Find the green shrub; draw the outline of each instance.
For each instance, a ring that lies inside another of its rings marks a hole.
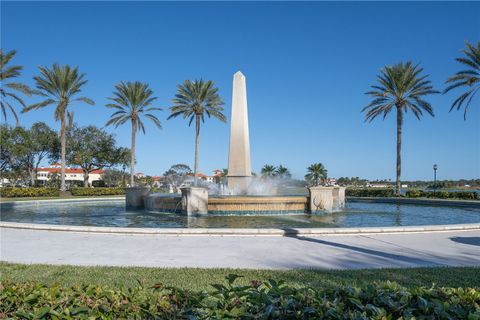
[[[291,287],[280,281],[269,280],[264,282],[254,281],[245,286],[234,285],[237,275],[227,275],[227,284],[215,284],[213,293],[187,291],[158,284],[150,288],[139,286],[127,289],[113,289],[106,287],[90,285],[86,286],[62,287],[57,285],[47,286],[37,283],[0,283],[0,316],[7,318],[36,319],[71,319],[76,318],[113,319],[298,319],[478,319],[480,315],[480,292],[472,288],[418,288],[408,289],[392,283],[370,285],[362,288],[346,287],[338,287],[334,289],[321,289],[309,287]]]
[[[113,195],[121,195],[125,194],[125,190],[122,188],[117,188],[111,187],[113,188],[106,187],[90,188],[81,187],[77,188],[73,188],[70,190],[73,196],[92,196]]]
[[[478,193],[474,192],[461,192],[435,191],[437,192],[429,191],[425,191],[412,189],[406,192],[406,196],[410,198],[417,198],[421,197],[428,198],[449,199],[472,200],[480,200]]]
[[[9,187],[5,188],[0,188],[0,196],[5,198],[26,197],[55,197],[59,196],[59,190],[56,188],[41,187],[21,188],[12,188]]]
[[[347,188],[346,191],[346,196],[359,197],[393,197],[394,195],[394,190],[390,188],[363,188],[357,189],[351,188]]]
[[[409,189],[411,190],[407,190],[406,195],[405,193],[406,197],[413,198],[417,198],[422,196],[423,192],[423,191],[416,189]]]

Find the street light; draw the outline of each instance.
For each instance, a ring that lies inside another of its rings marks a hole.
[[[434,175],[434,183],[433,187],[434,191],[432,192],[435,194],[433,194],[435,198],[436,192],[436,173],[438,168],[437,164],[435,164],[433,165]]]

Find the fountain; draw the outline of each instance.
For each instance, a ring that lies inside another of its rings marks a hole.
[[[246,86],[246,78],[239,70],[233,77],[232,108],[230,124],[230,138],[227,181],[227,187],[216,188],[217,192],[209,196],[209,186],[193,186],[181,188],[182,195],[171,194],[150,193],[148,188],[139,187],[126,189],[126,203],[129,208],[145,209],[149,211],[183,213],[187,215],[208,214],[268,214],[291,213],[327,213],[345,206],[345,187],[329,187],[317,186],[308,188],[308,196],[291,196],[277,195],[275,187],[261,180],[252,178],[248,121],[248,116]],[[259,197],[258,193],[259,188],[263,191]]]

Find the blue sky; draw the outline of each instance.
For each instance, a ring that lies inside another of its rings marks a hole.
[[[30,85],[39,65],[50,65],[55,62],[78,65],[89,81],[83,90],[85,95],[95,100],[97,106],[73,105],[77,124],[103,126],[111,113],[105,106],[116,82],[138,80],[148,82],[158,98],[157,106],[165,108],[159,115],[163,125],[163,131],[148,124],[146,136],[139,135],[137,141],[137,170],[152,175],[161,174],[174,163],[187,163],[193,167],[194,128],[181,119],[167,120],[169,106],[177,85],[187,79],[203,78],[215,81],[225,102],[226,115],[230,116],[232,75],[240,69],[247,77],[252,163],[256,172],[266,163],[287,165],[296,177],[303,177],[307,165],[316,162],[325,163],[331,177],[358,176],[372,179],[395,178],[395,117],[365,123],[360,110],[370,101],[364,94],[373,83],[381,67],[408,59],[422,64],[436,88],[442,90],[446,79],[460,68],[454,59],[467,41],[480,41],[480,3],[476,2],[354,2],[176,2],[9,2],[1,1],[1,45],[4,50],[17,49],[16,63],[25,67],[21,80]],[[480,95],[475,98],[466,122],[462,112],[447,113],[456,93],[429,97],[435,111],[435,118],[426,116],[419,122],[410,112],[405,119],[403,142],[403,179],[431,179],[433,163],[438,163],[438,179],[475,178],[480,177]],[[200,170],[204,172],[227,166],[229,126],[214,120],[207,120],[201,130],[200,145]],[[28,126],[39,119],[58,129],[59,124],[53,121],[53,107],[21,115],[21,124]],[[106,129],[115,133],[120,144],[130,146],[130,126]]]

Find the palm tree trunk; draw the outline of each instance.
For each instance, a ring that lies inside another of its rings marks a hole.
[[[84,176],[83,174],[84,182],[84,187],[89,187],[89,175],[88,171],[84,171]]]
[[[31,186],[34,187],[35,185],[36,176],[35,172],[36,172],[35,168],[30,172]]]
[[[397,145],[396,172],[396,195],[400,195],[401,185],[400,176],[401,178],[401,155],[402,133],[403,117],[402,108],[398,106],[397,107]]]
[[[130,169],[130,185],[131,187],[135,186],[134,175],[135,155],[135,149],[136,129],[136,121],[132,119],[132,133],[131,150]]]
[[[66,155],[66,134],[65,129],[66,131],[66,126],[65,111],[62,115],[61,122],[61,132],[60,130],[61,140],[61,184],[60,191],[63,191],[62,192],[66,191],[65,173]]]
[[[199,143],[200,123],[200,118],[198,114],[196,117],[196,133],[195,148],[195,152],[194,171],[194,185],[197,186],[198,182],[198,176],[197,178],[198,168],[198,153]]]

